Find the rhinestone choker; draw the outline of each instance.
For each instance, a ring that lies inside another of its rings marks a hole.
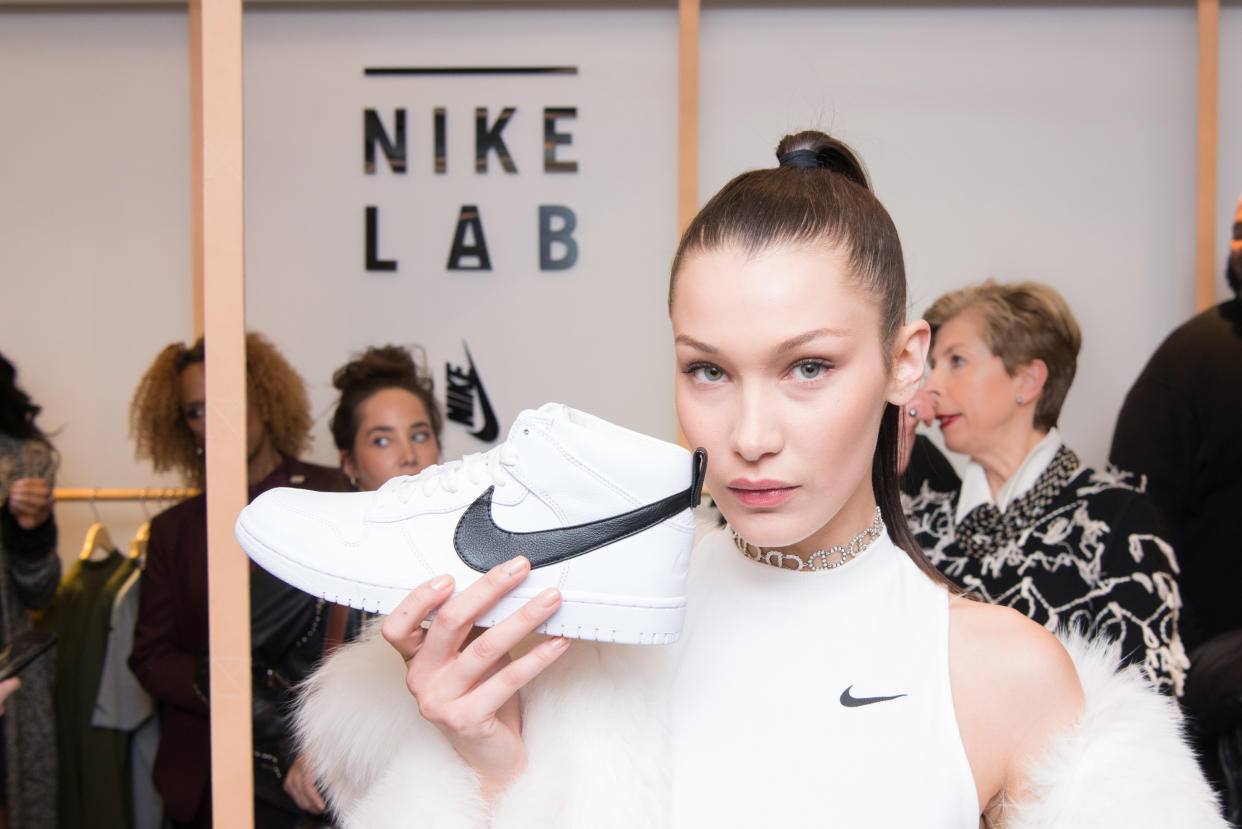
[[[880,509],[877,505],[875,518],[871,525],[857,535],[845,546],[835,545],[827,550],[816,551],[805,559],[796,554],[773,550],[765,551],[745,541],[733,528],[729,528],[734,543],[743,554],[752,560],[783,569],[817,572],[837,568],[866,551],[874,541],[884,534],[885,528]]]

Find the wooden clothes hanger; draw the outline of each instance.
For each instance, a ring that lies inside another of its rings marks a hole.
[[[89,503],[97,521],[89,527],[79,558],[83,561],[90,561],[95,562],[105,560],[117,551],[117,547],[112,541],[106,528],[99,519],[94,500],[90,498]]]
[[[140,561],[144,560],[150,537],[150,521],[148,520],[141,525],[138,529],[130,543],[129,552],[129,557]]]

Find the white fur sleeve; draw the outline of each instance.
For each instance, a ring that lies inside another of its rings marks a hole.
[[[1172,699],[1154,692],[1134,667],[1118,671],[1118,653],[1106,643],[1091,643],[1077,636],[1060,637],[1072,657],[1085,693],[1086,706],[1077,726],[1051,740],[1045,752],[1029,769],[1030,796],[1006,812],[1005,829],[1229,829],[1218,809],[1216,800],[1182,734],[1182,715]]]
[[[572,641],[568,652],[523,691],[523,734],[529,758],[528,769],[497,799],[491,814],[481,797],[477,777],[438,729],[423,720],[407,690],[403,662],[379,634],[379,623],[373,623],[358,640],[340,648],[306,681],[295,717],[299,737],[332,809],[346,829],[580,829],[589,825],[593,829],[657,829],[667,820],[668,784],[662,761],[667,752],[664,689],[672,649]]]
[[[476,774],[462,761],[439,730],[422,718],[405,685],[405,667],[400,657],[380,635],[380,619],[370,624],[359,639],[340,647],[303,685],[295,721],[300,742],[332,809],[346,829],[383,829],[401,827],[435,827],[439,829],[481,829],[488,824]]]

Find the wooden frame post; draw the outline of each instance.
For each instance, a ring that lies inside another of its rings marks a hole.
[[[1216,304],[1217,277],[1216,220],[1218,146],[1219,68],[1219,0],[1198,0],[1199,61],[1198,76],[1197,213],[1195,283],[1195,311],[1200,312]]]
[[[697,212],[698,192],[699,75],[699,34],[700,0],[679,0],[679,114],[678,185],[678,231],[680,236]]]
[[[190,0],[191,33],[198,35],[190,53],[198,59],[190,74],[198,88],[193,95],[201,141],[196,174],[201,184],[201,240],[202,310],[206,341],[206,435],[208,575],[213,824],[238,829],[252,828],[254,812],[250,652],[249,563],[233,538],[233,523],[247,501],[245,336],[244,331],[242,32],[242,0]]]

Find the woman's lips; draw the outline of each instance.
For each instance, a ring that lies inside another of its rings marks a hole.
[[[742,504],[753,507],[771,507],[779,504],[791,497],[797,487],[782,481],[769,480],[751,481],[742,478],[729,482],[728,487],[733,496]]]
[[[954,414],[950,415],[945,415],[937,416],[937,420],[942,431],[945,427],[959,419],[961,415],[959,414]]]

